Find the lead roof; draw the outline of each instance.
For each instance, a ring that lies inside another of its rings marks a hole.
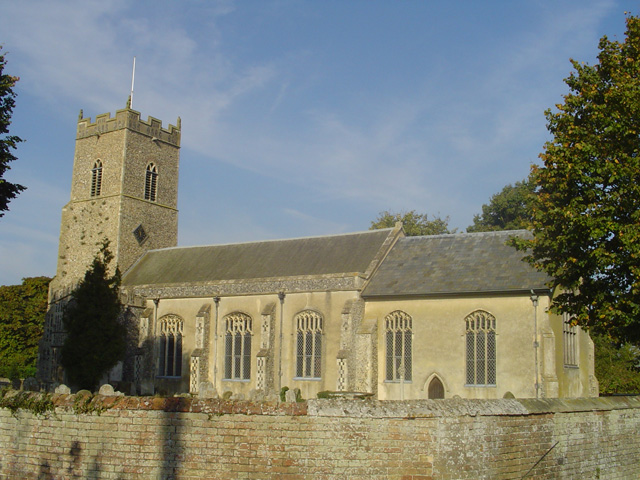
[[[366,275],[383,255],[393,236],[393,228],[349,234],[221,245],[160,249],[147,252],[123,277],[123,286],[189,284],[303,276],[340,275]],[[362,297],[431,296],[458,294],[474,294],[538,290],[549,290],[546,285],[550,278],[522,261],[523,253],[505,244],[511,236],[530,237],[530,233],[525,230],[410,237],[399,238],[372,276],[362,292]]]
[[[171,248],[149,251],[127,271],[123,278],[122,286],[164,284],[182,284],[284,277],[346,274],[365,274],[394,229],[384,229],[349,234],[221,245]]]
[[[548,290],[546,283],[551,279],[545,274],[537,271],[522,260],[523,253],[505,244],[511,236],[530,237],[530,233],[525,230],[411,237],[400,238],[362,292],[363,297],[465,294],[538,290]]]

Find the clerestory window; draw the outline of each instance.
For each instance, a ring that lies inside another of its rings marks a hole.
[[[102,172],[102,162],[98,159],[94,164],[92,171],[91,184],[90,197],[101,196]]]
[[[406,313],[402,311],[395,311],[385,316],[386,356],[386,381],[412,381],[412,318]]]
[[[478,310],[470,314],[465,318],[466,326],[466,384],[472,386],[495,386],[496,382],[496,320],[494,316],[485,311]]]
[[[157,193],[158,171],[157,166],[152,163],[149,163],[146,168],[144,199],[149,201],[156,202],[157,200]]]
[[[298,313],[294,319],[296,327],[296,377],[301,378],[321,378],[322,352],[323,318],[319,313],[309,310]]]
[[[158,375],[166,377],[180,377],[182,374],[182,348],[183,320],[179,317],[175,315],[166,315],[160,319],[159,338],[159,358]]]
[[[251,351],[252,329],[252,321],[251,317],[243,313],[237,312],[227,315],[225,318],[226,331],[225,336],[225,379],[240,380],[249,380],[251,376]]]

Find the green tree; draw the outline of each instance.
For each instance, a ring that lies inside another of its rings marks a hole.
[[[35,376],[39,342],[43,334],[45,317],[47,308],[47,296],[50,277],[33,277],[31,278],[24,278],[21,285],[0,286],[0,376],[11,378],[24,378],[30,376]]]
[[[0,216],[1,218],[8,209],[8,205],[11,199],[15,198],[25,187],[21,185],[8,182],[4,178],[6,171],[10,169],[8,163],[17,159],[11,152],[18,146],[16,145],[23,140],[16,135],[8,135],[12,112],[15,105],[15,95],[13,88],[20,78],[3,73],[6,62],[0,46]]]
[[[533,182],[526,179],[512,185],[510,184],[504,187],[502,191],[492,196],[489,204],[482,205],[482,214],[476,214],[473,220],[473,224],[467,228],[467,232],[477,232],[507,230],[522,229],[527,229],[531,227],[531,204],[533,200],[535,186]]]
[[[640,340],[640,18],[628,16],[624,42],[612,41],[605,36],[600,40],[597,65],[591,66],[572,61],[575,70],[565,81],[571,90],[555,111],[547,110],[548,129],[553,136],[541,154],[542,166],[531,168],[537,192],[533,200],[532,215],[533,239],[512,242],[519,248],[528,251],[527,260],[535,267],[549,274],[560,293],[553,300],[553,311],[571,314],[576,323],[591,329],[593,333],[605,333],[619,343],[631,342],[637,345]]]
[[[120,274],[117,268],[114,276],[109,276],[108,265],[113,258],[106,240],[83,279],[73,293],[71,301],[63,313],[63,321],[67,336],[63,345],[61,361],[71,383],[80,388],[94,390],[102,377],[124,357],[126,346],[126,329],[119,319],[122,309],[119,297]]]
[[[609,394],[629,394],[640,393],[640,349],[637,347],[628,343],[618,345],[610,339],[603,335],[592,335],[595,346],[595,373],[600,385],[600,393],[605,395]]]
[[[402,222],[405,233],[408,236],[437,235],[442,234],[455,233],[456,229],[450,229],[448,225],[449,221],[449,217],[442,218],[438,216],[429,221],[427,214],[420,214],[413,210],[408,212],[392,213],[388,211],[381,212],[375,220],[371,222],[370,230],[387,228],[391,228],[395,226],[396,222]]]

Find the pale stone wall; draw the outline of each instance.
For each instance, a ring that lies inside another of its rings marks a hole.
[[[429,382],[436,376],[443,382],[446,397],[495,399],[510,396],[525,398],[597,396],[597,381],[594,385],[592,344],[588,336],[580,331],[578,335],[579,366],[566,367],[563,363],[562,325],[560,317],[546,313],[549,297],[541,297],[537,312],[539,389],[536,393],[534,308],[528,295],[490,296],[472,298],[369,300],[360,300],[357,291],[287,292],[282,310],[278,293],[224,296],[160,298],[156,309],[154,300],[146,301],[145,335],[140,344],[146,343],[146,381],[162,392],[197,392],[199,382],[210,382],[220,396],[226,391],[249,398],[256,389],[266,393],[277,393],[281,387],[299,388],[304,398],[314,398],[319,391],[355,391],[374,394],[380,400],[427,399]],[[466,386],[466,364],[465,317],[476,310],[485,311],[496,317],[496,386]],[[411,316],[413,322],[412,353],[412,380],[403,383],[386,381],[386,357],[385,316],[398,309]],[[322,375],[320,379],[296,379],[296,345],[295,316],[305,310],[317,311],[324,319],[322,354]],[[252,319],[251,376],[249,380],[224,379],[225,357],[225,316],[238,312],[248,315]],[[176,315],[184,320],[182,379],[156,379],[159,353],[157,349],[158,320],[167,315]],[[204,308],[208,310],[207,343],[198,348],[196,323]],[[201,368],[196,379],[190,378],[193,355],[199,357]]]
[[[353,302],[358,299],[355,291],[287,293],[282,304],[277,293],[261,295],[221,296],[216,307],[214,297],[178,298],[161,298],[156,307],[152,300],[147,300],[147,311],[151,316],[152,328],[147,332],[152,342],[156,342],[159,321],[166,315],[176,315],[184,320],[182,379],[166,380],[154,379],[159,355],[157,348],[146,352],[153,355],[153,371],[147,371],[147,379],[156,383],[158,388],[167,391],[189,392],[190,359],[198,349],[196,323],[199,312],[205,307],[210,308],[209,331],[209,342],[205,347],[207,354],[208,368],[207,375],[199,380],[211,382],[220,395],[227,391],[248,397],[252,390],[264,390],[258,383],[258,353],[265,349],[267,383],[271,388],[269,393],[279,392],[280,387],[299,388],[303,398],[312,398],[322,390],[338,390],[338,360],[341,350],[351,350],[354,334],[350,325],[359,325],[358,308],[353,308]],[[307,310],[318,312],[323,318],[322,357],[322,376],[318,379],[302,379],[296,377],[296,326],[294,320],[297,314]],[[225,316],[238,312],[248,315],[252,319],[251,364],[251,378],[247,380],[230,380],[224,378],[225,356]],[[355,367],[357,360],[353,354],[348,361],[354,373],[350,376],[347,369],[343,390],[353,390],[355,386]],[[348,336],[341,342],[342,335]],[[278,375],[281,367],[282,378]],[[263,328],[266,321],[268,328]]]
[[[534,308],[528,295],[479,296],[472,298],[457,297],[433,299],[409,299],[366,302],[365,319],[377,322],[378,336],[378,399],[414,399],[427,398],[428,383],[436,374],[444,384],[446,398],[457,396],[464,398],[499,398],[511,394],[518,398],[536,398],[536,378],[534,340]],[[565,368],[562,359],[562,326],[560,318],[547,313],[549,298],[541,296],[537,312],[538,334],[538,373],[540,381],[539,397],[575,396],[597,396],[597,391],[590,388],[589,373],[594,361],[584,354],[590,341],[586,335],[580,334],[581,359],[580,368]],[[465,317],[476,310],[486,311],[496,317],[496,386],[478,387],[466,385],[465,368],[466,352],[465,329]],[[403,384],[385,381],[385,316],[396,310],[404,311],[413,318],[413,379]],[[556,359],[551,365],[544,358]],[[559,328],[560,334],[553,335]]]
[[[555,342],[555,357],[554,361],[556,369],[558,372],[558,396],[563,397],[597,396],[599,391],[599,387],[598,382],[595,376],[594,365],[595,360],[594,355],[594,345],[588,333],[577,327],[576,342],[576,347],[578,362],[578,366],[568,366],[564,364],[563,330],[562,325],[562,318],[557,315],[549,314],[551,328]]]
[[[399,402],[316,400],[300,403],[259,403],[179,398],[139,397],[95,397],[86,408],[90,413],[76,413],[86,400],[70,395],[56,395],[55,415],[37,416],[22,410],[12,415],[7,408],[0,408],[0,478],[12,479],[93,478],[120,480],[144,478],[217,479],[304,479],[349,480],[391,479],[395,480],[592,479],[637,479],[640,475],[640,400],[634,397],[563,400],[430,400]]]

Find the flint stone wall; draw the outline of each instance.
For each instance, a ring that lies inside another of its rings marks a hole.
[[[364,479],[428,480],[433,479],[634,479],[640,476],[640,399],[631,397],[559,400],[424,400],[420,401],[312,400],[301,403],[259,403],[216,399],[94,396],[90,402],[72,395],[54,395],[55,413],[40,417],[29,412],[0,409],[0,478],[48,479],[61,478],[130,479]]]

